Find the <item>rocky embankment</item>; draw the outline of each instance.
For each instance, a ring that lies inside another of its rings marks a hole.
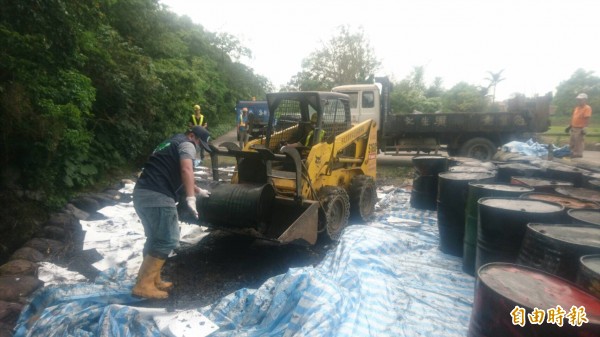
[[[115,186],[96,193],[81,195],[73,199],[60,211],[50,214],[47,221],[41,224],[40,229],[20,248],[13,252],[5,263],[0,266],[0,337],[13,336],[13,329],[22,310],[33,293],[44,285],[43,281],[38,278],[38,270],[41,264],[48,262],[82,274],[90,279],[95,277],[96,270],[90,265],[95,261],[89,261],[82,251],[84,235],[80,222],[82,220],[92,220],[104,217],[97,211],[103,208],[121,202],[127,202],[119,192],[120,186]],[[120,185],[134,182],[123,180]]]

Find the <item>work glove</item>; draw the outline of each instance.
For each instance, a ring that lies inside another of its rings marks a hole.
[[[584,128],[582,130],[582,135],[586,135],[587,134],[587,130],[588,129]]]
[[[192,212],[195,218],[198,219],[198,213],[196,203],[196,197],[194,196],[188,196],[190,197],[186,197],[186,201],[187,205]]]
[[[565,133],[569,133],[571,129],[571,126],[570,125],[565,128]]]
[[[199,188],[199,192],[197,194],[202,197],[204,198],[208,198],[211,194],[211,192],[205,189]]]

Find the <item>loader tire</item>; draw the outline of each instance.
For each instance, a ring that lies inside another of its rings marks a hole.
[[[375,182],[372,177],[364,175],[358,175],[352,178],[349,190],[350,202],[350,213],[352,219],[366,221],[371,217],[374,212],[375,205],[377,201],[377,196]]]
[[[322,207],[319,212],[319,225],[326,237],[332,241],[336,241],[340,238],[341,233],[348,223],[350,208],[349,198],[347,193],[343,188],[335,186],[324,186],[319,192],[319,197]]]

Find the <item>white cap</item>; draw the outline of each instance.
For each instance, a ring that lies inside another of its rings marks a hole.
[[[583,93],[581,93],[577,95],[576,99],[588,99],[588,98],[587,94]]]

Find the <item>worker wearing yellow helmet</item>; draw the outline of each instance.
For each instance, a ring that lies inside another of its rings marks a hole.
[[[195,126],[201,126],[206,129],[208,129],[208,126],[203,114],[201,112],[201,106],[197,104],[193,106],[194,112],[188,121],[188,129],[192,129]],[[200,146],[199,155],[199,160],[195,159],[194,162],[194,166],[197,167],[204,160],[205,154],[204,149]]]
[[[194,112],[188,121],[188,127],[191,128],[194,126],[203,126],[204,124],[204,116],[201,112],[201,106],[197,104],[193,106]]]

